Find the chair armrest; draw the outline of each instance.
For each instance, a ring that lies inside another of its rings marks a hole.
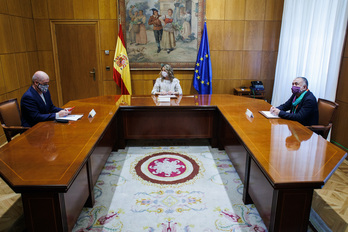
[[[313,125],[311,126],[305,126],[308,128],[312,130],[322,130],[330,128],[332,126],[327,126],[317,125]]]
[[[1,124],[4,129],[9,130],[27,130],[31,128],[29,127],[15,126],[6,126],[3,124]]]

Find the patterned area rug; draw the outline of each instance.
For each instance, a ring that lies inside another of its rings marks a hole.
[[[233,166],[225,152],[213,149],[209,146],[188,146],[146,147],[138,146],[125,149],[111,154],[102,172],[94,189],[96,200],[94,207],[83,209],[73,231],[113,231],[136,232],[199,232],[232,231],[267,231],[254,205],[244,205],[242,201],[242,194],[243,186]]]

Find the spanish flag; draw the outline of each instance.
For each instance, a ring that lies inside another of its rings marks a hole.
[[[116,83],[121,89],[121,94],[126,95],[130,95],[132,94],[131,85],[131,79],[130,74],[129,61],[126,49],[122,31],[122,27],[120,23],[119,29],[118,40],[117,38],[116,49],[114,58],[113,71],[113,78]]]

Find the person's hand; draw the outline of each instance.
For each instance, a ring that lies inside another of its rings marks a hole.
[[[166,93],[170,95],[175,94],[174,92],[170,91],[169,91]]]
[[[68,112],[68,114],[71,114],[72,112],[72,108],[65,108],[64,110]]]
[[[162,91],[158,94],[162,95],[166,95],[168,93],[164,91]]]
[[[59,111],[58,114],[60,117],[63,117],[68,115],[69,114],[67,110],[66,112],[65,108],[64,110]]]
[[[271,112],[273,115],[278,116],[280,111],[278,108],[276,108],[272,111],[274,112]]]
[[[272,106],[270,109],[270,113],[273,113],[276,108],[277,107]]]

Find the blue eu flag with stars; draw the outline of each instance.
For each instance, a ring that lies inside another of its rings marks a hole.
[[[207,30],[206,25],[206,21],[204,24],[204,28],[202,37],[199,50],[198,52],[197,59],[195,66],[195,70],[193,84],[194,88],[197,90],[198,94],[212,94],[212,69],[211,65],[210,52],[208,38]]]

